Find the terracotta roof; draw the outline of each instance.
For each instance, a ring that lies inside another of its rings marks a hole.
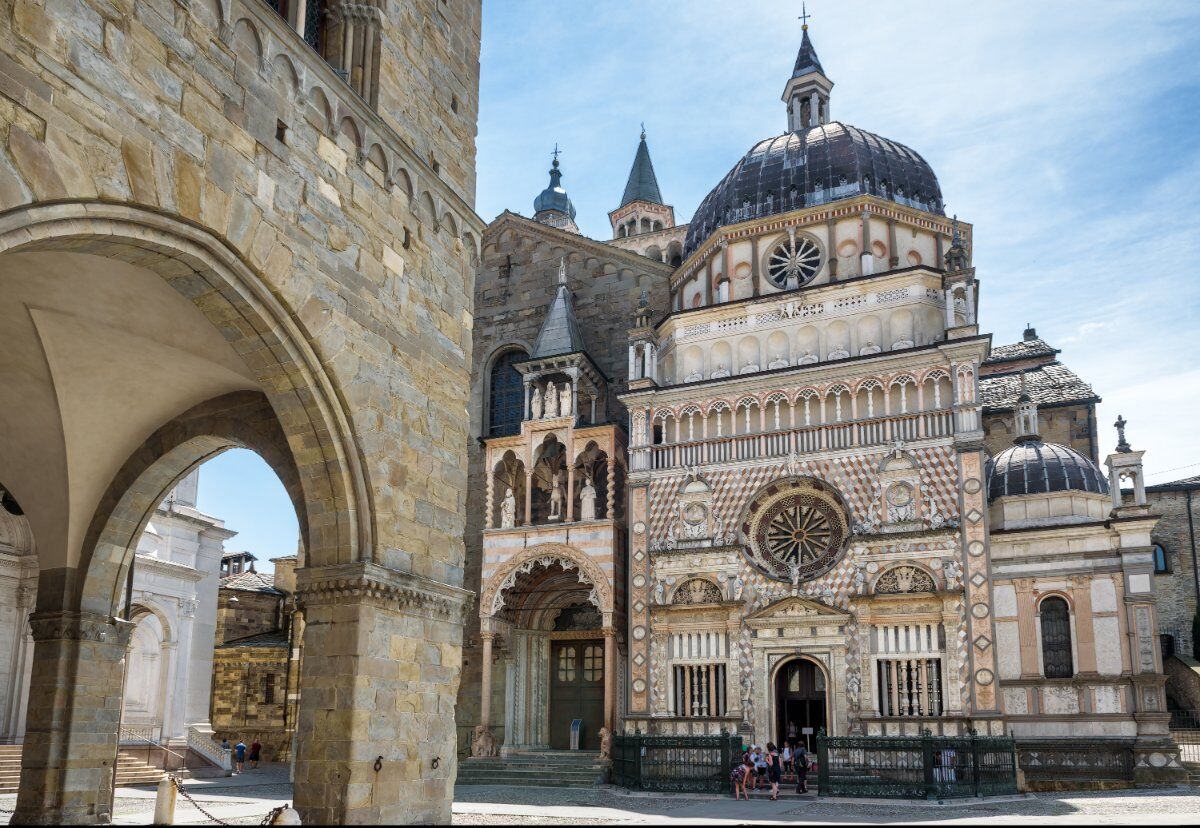
[[[989,356],[983,363],[989,365],[1041,356],[1052,356],[1061,352],[1054,348],[1040,338],[1033,338],[1010,344],[993,347]]]
[[[227,576],[221,579],[220,588],[228,589],[285,595],[285,593],[275,588],[272,575],[248,571],[235,575]]]
[[[1032,400],[1040,406],[1048,406],[1088,402],[1099,402],[1100,398],[1091,387],[1070,370],[1056,360],[1025,370],[1024,374],[1027,390]],[[1015,408],[1021,389],[1021,371],[980,376],[980,396],[986,411],[1009,410]]]

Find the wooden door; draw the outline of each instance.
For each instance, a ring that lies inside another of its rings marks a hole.
[[[550,685],[550,746],[554,749],[570,749],[570,726],[574,719],[582,719],[580,749],[594,750],[599,748],[598,730],[603,726],[604,686],[604,649],[602,640],[582,640],[578,641],[555,641],[551,643]]]

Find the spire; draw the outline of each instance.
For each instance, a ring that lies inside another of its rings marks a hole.
[[[829,122],[829,97],[833,84],[825,74],[809,35],[808,21],[809,17],[805,7],[800,18],[803,22],[801,43],[797,55],[792,74],[781,99],[787,104],[789,131],[800,132]]]
[[[646,141],[646,133],[643,125],[639,143],[620,205],[621,208],[634,201],[642,201],[662,205],[663,201],[651,160]]]
[[[1037,406],[1028,392],[1025,371],[1020,371],[1021,391],[1017,401],[1016,414],[1016,435],[1013,443],[1020,443],[1040,441]]]
[[[554,356],[585,351],[583,339],[574,313],[572,296],[566,283],[565,258],[560,260],[560,265],[556,279],[556,294],[535,342],[531,359],[538,359]]]

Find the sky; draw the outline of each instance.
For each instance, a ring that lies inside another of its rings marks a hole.
[[[1028,322],[1103,399],[1098,411],[1102,455],[1116,444],[1111,423],[1122,414],[1134,449],[1145,449],[1148,483],[1164,482],[1200,473],[1200,430],[1192,427],[1200,397],[1200,274],[1196,265],[1200,226],[1200,2],[1154,2],[881,2],[811,0],[810,36],[833,87],[831,116],[913,147],[938,174],[948,211],[973,224],[982,331],[994,333],[994,345],[1017,341]],[[619,204],[643,121],[661,190],[682,224],[709,191],[754,143],[786,129],[782,95],[800,42],[800,4],[775,0],[615,2],[485,0],[481,68],[477,211],[488,222],[505,209],[531,216],[533,198],[544,188],[555,143],[580,228],[592,238],[611,238],[607,212]],[[200,506],[242,533],[229,548],[247,548],[265,558],[294,548],[295,518],[278,482],[273,496],[252,470],[263,462],[230,452],[204,467]]]

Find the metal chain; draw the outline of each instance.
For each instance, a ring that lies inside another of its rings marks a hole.
[[[174,774],[168,774],[168,776],[178,792],[194,807],[209,820],[220,825],[231,825],[234,823],[226,822],[216,817],[200,805],[188,792],[184,787],[179,777]]]

